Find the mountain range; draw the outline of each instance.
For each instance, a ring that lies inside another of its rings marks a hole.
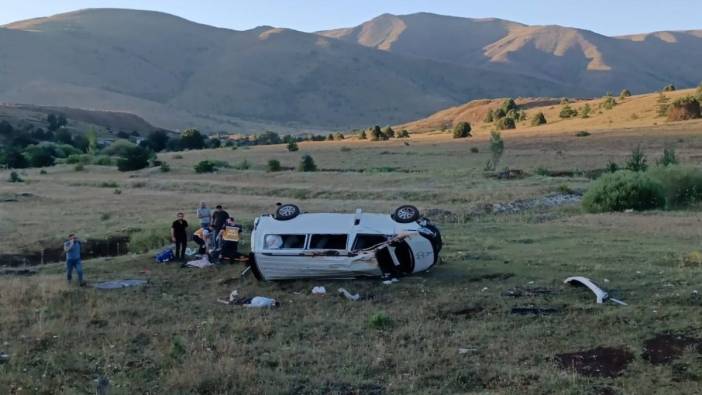
[[[627,88],[635,93],[653,91],[671,83],[681,87],[697,85],[702,79],[702,30],[652,33],[610,38],[587,30],[558,26],[531,26],[499,19],[470,19],[423,13],[399,16],[385,14],[356,27],[310,33],[266,26],[244,31],[216,28],[158,12],[117,9],[91,9],[12,23],[0,27],[0,100],[5,102],[129,112],[139,115],[156,126],[174,129],[197,127],[211,131],[257,132],[263,130],[308,131],[403,123],[476,98],[515,97],[597,96]]]

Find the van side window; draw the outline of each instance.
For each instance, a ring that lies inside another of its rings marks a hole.
[[[359,234],[356,238],[352,250],[361,250],[366,249],[385,242],[388,240],[388,237],[384,235],[372,234]]]
[[[323,234],[317,235],[311,235],[310,244],[309,249],[324,249],[341,250],[345,250],[346,248],[348,236],[345,234],[341,235]]]
[[[303,249],[305,244],[305,234],[286,235],[282,235],[270,234],[265,236],[264,241],[264,249]]]

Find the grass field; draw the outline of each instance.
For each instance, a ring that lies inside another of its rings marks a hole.
[[[702,249],[702,213],[698,210],[586,215],[578,205],[501,216],[480,211],[487,204],[541,197],[562,190],[584,190],[591,181],[579,173],[604,167],[609,159],[622,162],[634,146],[640,143],[653,163],[666,145],[675,145],[682,163],[699,166],[702,134],[688,126],[665,125],[643,129],[598,130],[584,138],[570,133],[504,133],[506,151],[499,168],[523,169],[530,176],[516,180],[487,179],[482,168],[489,157],[485,135],[458,141],[437,133],[379,143],[357,141],[302,143],[300,152],[290,153],[281,145],[160,155],[173,169],[163,174],[157,168],[128,174],[89,165],[83,173],[66,166],[25,171],[23,184],[0,183],[0,196],[17,198],[0,204],[0,246],[7,252],[18,252],[58,244],[66,233],[76,231],[83,237],[101,237],[130,230],[145,249],[161,236],[178,210],[186,211],[191,222],[199,200],[220,204],[245,224],[280,201],[291,201],[310,211],[350,211],[360,206],[367,211],[387,212],[404,202],[446,213],[437,222],[444,234],[443,263],[424,275],[405,278],[389,287],[376,280],[260,283],[251,277],[240,279],[241,266],[229,265],[201,270],[154,264],[150,253],[91,260],[84,263],[88,282],[124,278],[150,279],[148,287],[113,291],[71,288],[65,284],[61,264],[43,265],[35,277],[0,276],[0,350],[10,356],[0,367],[0,393],[93,393],[98,376],[110,379],[112,393],[336,393],[536,393],[601,394],[701,393],[702,356],[690,347],[666,363],[652,364],[644,343],[662,332],[695,336],[702,330],[701,264],[682,260],[688,253]],[[590,376],[559,365],[557,355],[600,347],[612,347],[631,354],[631,362],[615,377]],[[561,283],[571,275],[587,275],[629,305],[597,305],[591,292]],[[236,288],[244,296],[271,296],[281,301],[279,309],[252,310],[216,303]],[[323,172],[265,172],[266,161],[274,158],[293,168],[305,152],[311,154]],[[216,174],[195,174],[192,165],[205,158],[253,165],[249,170],[224,169]],[[366,297],[353,303],[334,294],[341,286]],[[511,315],[512,308],[547,308],[552,314]],[[574,172],[572,177],[537,176],[539,169]],[[326,285],[328,296],[310,295],[315,285]]]

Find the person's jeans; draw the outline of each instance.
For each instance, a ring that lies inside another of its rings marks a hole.
[[[175,238],[175,259],[184,259],[185,257],[185,252],[187,244],[187,235],[183,235]]]
[[[83,284],[83,273],[81,259],[79,258],[73,258],[71,259],[67,259],[66,263],[67,277],[67,281],[70,283],[72,280],[72,273],[75,268],[78,275],[78,280],[79,284]]]

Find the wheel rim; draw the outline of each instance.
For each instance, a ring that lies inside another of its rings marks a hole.
[[[292,206],[281,206],[279,210],[279,214],[284,217],[286,217],[294,215],[296,213],[296,209]]]
[[[412,219],[415,215],[415,210],[411,208],[407,207],[403,208],[402,208],[397,211],[397,217],[402,220],[408,220]]]

